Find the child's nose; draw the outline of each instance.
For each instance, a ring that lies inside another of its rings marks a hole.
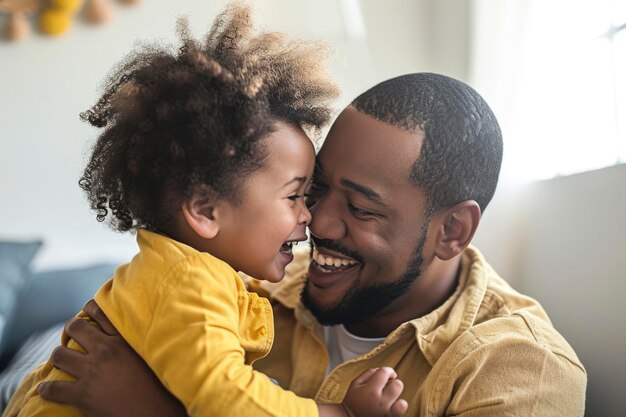
[[[299,223],[303,223],[307,226],[309,225],[312,219],[312,215],[305,203],[303,201],[301,205],[301,210],[300,214]]]

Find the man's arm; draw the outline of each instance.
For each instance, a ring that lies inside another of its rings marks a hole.
[[[83,319],[71,319],[66,326],[67,334],[87,350],[84,354],[61,346],[53,351],[52,360],[55,366],[77,377],[77,382],[50,381],[40,385],[38,392],[45,399],[73,405],[90,417],[105,417],[146,416],[175,417],[187,415],[184,407],[160,382],[155,374],[124,340],[94,301],[90,299],[84,310],[103,330],[90,325]],[[407,411],[408,403],[398,398],[404,386],[391,367],[367,370],[353,381],[342,406],[335,404],[319,405],[319,416],[331,417],[382,415],[382,409],[386,409],[389,417],[399,417]]]
[[[55,366],[77,378],[76,382],[55,381],[43,383],[37,392],[45,399],[75,406],[89,417],[155,417],[182,417],[187,415],[184,407],[160,382],[156,376],[137,353],[128,345],[95,302],[91,299],[83,310],[100,326],[101,330],[82,319],[70,319],[65,329],[69,336],[86,350],[85,354],[60,346],[52,353],[52,360]]]

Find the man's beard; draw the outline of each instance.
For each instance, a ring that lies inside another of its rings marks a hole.
[[[409,262],[406,271],[396,280],[389,283],[360,287],[358,283],[347,292],[341,300],[331,307],[325,308],[317,306],[309,293],[307,282],[301,293],[301,300],[304,306],[309,309],[321,325],[352,325],[372,317],[400,296],[404,294],[421,275],[421,268],[423,261],[423,248],[426,242],[428,222],[425,222],[420,232],[419,241],[413,251],[412,258]]]

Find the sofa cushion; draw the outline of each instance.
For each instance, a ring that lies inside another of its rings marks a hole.
[[[43,243],[39,241],[29,242],[14,242],[0,241],[0,353],[1,355],[5,344],[4,339],[7,324],[13,314],[17,299],[21,291],[27,284],[30,278],[29,266],[32,260]]]
[[[15,355],[7,367],[0,374],[0,414],[6,407],[8,402],[13,394],[17,389],[21,382],[31,370],[48,359],[55,347],[59,345],[61,340],[60,336],[63,329],[64,323],[59,323],[46,330],[32,335],[27,340]]]
[[[19,296],[11,318],[6,327],[4,348],[6,361],[6,356],[10,357],[31,334],[43,330],[56,323],[63,322],[77,314],[88,300],[94,295],[101,285],[113,275],[116,264],[96,264],[88,266],[70,269],[44,271],[32,274],[32,278],[29,285]]]

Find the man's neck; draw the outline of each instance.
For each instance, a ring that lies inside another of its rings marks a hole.
[[[453,294],[458,284],[461,266],[461,255],[447,261],[435,259],[414,283],[407,292],[400,296],[374,316],[361,322],[345,327],[349,332],[357,336],[370,338],[385,337],[405,322],[427,315],[439,307]]]

